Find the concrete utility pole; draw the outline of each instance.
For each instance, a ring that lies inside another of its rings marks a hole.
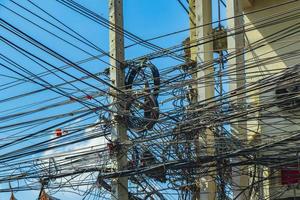
[[[244,33],[234,34],[238,31],[242,31],[244,22],[243,20],[243,16],[237,17],[234,16],[242,15],[242,5],[240,0],[227,0],[227,17],[230,18],[234,17],[235,18],[228,20],[228,35],[233,35],[228,37],[228,53],[233,54],[233,58],[229,59],[228,63],[229,65],[229,70],[234,69],[232,75],[229,77],[233,80],[237,80],[232,82],[229,87],[231,91],[241,88],[245,87],[246,81],[244,62],[244,55],[242,54],[244,50]],[[249,185],[248,168],[236,167],[235,166],[233,174],[233,183],[237,186],[233,186],[233,194],[235,199],[239,200],[250,199],[246,190],[242,196],[238,194]],[[243,141],[247,141],[247,121],[241,120],[244,122],[238,122],[231,126],[231,130]],[[239,89],[240,95],[237,91],[235,96],[233,97],[231,102],[233,102],[238,105],[240,110],[244,106],[246,106],[246,101],[245,94],[243,89]]]
[[[119,89],[124,89],[124,84],[125,74],[123,66],[124,60],[124,44],[123,23],[123,0],[109,0],[109,21],[113,26],[109,31],[110,59],[110,78],[114,86]],[[128,177],[120,177],[112,180],[111,200],[128,200]],[[115,143],[119,143],[121,144],[127,141],[127,133],[125,124],[120,119],[117,114],[113,114],[112,118],[113,126],[112,125],[111,140]],[[121,170],[127,167],[127,149],[122,147],[120,151],[119,149],[113,154],[113,167],[117,170]],[[117,95],[117,97],[111,97],[111,102],[118,102],[118,97],[123,98],[121,93],[111,88],[111,92]],[[116,104],[113,109],[119,112],[123,112],[124,106]]]
[[[212,63],[213,57],[213,42],[205,42],[212,39],[212,34],[213,34],[211,21],[212,23],[212,4],[211,0],[190,0],[190,25],[191,29],[190,34],[190,45],[192,46],[198,43],[204,43],[204,44],[191,48],[191,60],[196,61],[197,65],[198,66],[194,69],[198,71],[192,75],[195,82],[192,87],[194,91],[197,95],[196,98],[192,99],[194,103],[200,102],[207,103],[209,98],[210,99],[214,97],[214,68]],[[216,184],[213,177],[215,176],[213,171],[205,177],[205,180],[197,180],[200,184],[200,191],[195,191],[193,195],[193,200],[214,200],[216,196]],[[206,141],[207,148],[205,153],[208,155],[213,155],[215,151],[214,146],[214,136],[211,130],[207,128],[205,131]],[[210,67],[206,67],[209,62]],[[202,71],[201,67],[205,66],[203,70]],[[198,151],[203,152],[200,148]],[[197,42],[197,40],[201,40]]]
[[[187,41],[186,47],[193,46],[193,41],[197,40],[196,28],[195,1],[196,0],[189,0],[189,9],[190,29],[190,35],[188,40]],[[192,200],[199,200],[200,198],[200,180],[202,179],[198,178],[200,179],[196,179],[196,183],[189,183],[193,186],[191,186],[191,190]],[[191,95],[191,103],[193,104],[197,102],[198,95],[197,94],[197,83],[193,83],[192,86],[192,90],[189,92],[193,95]],[[188,50],[190,58],[189,59],[197,64],[197,47],[193,47]],[[199,142],[197,139],[195,142],[196,152],[197,157],[200,153]],[[196,73],[192,73],[192,77],[195,81],[197,79],[197,75]],[[198,68],[193,68],[191,72],[192,72]]]

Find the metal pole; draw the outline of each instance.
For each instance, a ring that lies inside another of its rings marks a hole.
[[[116,88],[120,89],[124,88],[124,82],[125,74],[123,66],[124,60],[124,44],[123,23],[123,0],[109,0],[109,20],[112,26],[109,31],[110,60],[111,67],[110,68],[110,78],[112,83]],[[112,124],[111,139],[114,144],[119,144],[121,145],[128,140],[126,127],[121,117],[117,114],[113,114],[111,118],[112,118]],[[128,177],[121,177],[112,179],[111,186],[112,186],[111,197],[112,200],[128,200]],[[116,152],[114,152],[112,157],[113,167],[116,170],[121,170],[127,168],[127,152],[126,148],[122,147],[123,148],[117,148]],[[120,92],[111,89],[111,92],[115,94],[115,97],[111,97],[111,102],[117,102],[118,97],[124,98]],[[115,104],[112,109],[113,109],[119,113],[123,113],[124,105],[120,104]]]

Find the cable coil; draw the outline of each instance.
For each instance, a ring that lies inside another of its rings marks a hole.
[[[159,117],[159,107],[157,98],[158,98],[160,86],[160,76],[157,67],[152,64],[148,62],[142,61],[141,63],[128,66],[128,72],[125,78],[125,86],[128,93],[128,99],[133,99],[127,102],[126,101],[125,109],[129,112],[129,116],[126,120],[129,128],[134,131],[140,132],[152,129],[157,121]],[[139,85],[135,85],[136,80],[140,80],[141,78],[144,82],[143,89],[139,88],[136,92],[134,87]],[[151,74],[151,79],[150,81],[147,75],[145,70],[149,69]]]

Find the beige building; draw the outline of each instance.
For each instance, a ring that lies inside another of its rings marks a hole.
[[[252,195],[250,199],[300,199],[299,157],[298,152],[300,145],[299,138],[296,134],[300,132],[300,120],[299,116],[300,100],[299,94],[300,90],[300,58],[299,54],[300,48],[300,17],[299,13],[300,7],[300,1],[282,0],[229,0],[228,17],[241,15],[240,20],[228,20],[228,51],[233,53],[244,52],[244,56],[240,58],[233,58],[229,63],[231,68],[238,68],[238,73],[233,77],[238,79],[237,83],[233,83],[230,88],[238,88],[246,84],[246,92],[245,103],[250,110],[256,110],[258,111],[248,113],[247,128],[246,134],[249,144],[268,144],[260,150],[258,155],[265,161],[265,165],[260,166],[260,172],[254,172],[253,168],[249,169],[251,177],[245,177],[236,181],[243,186],[259,179],[252,179],[254,173],[261,174],[260,180],[262,182],[260,186],[264,188],[259,194]],[[230,33],[236,33],[239,31],[243,32],[241,37],[234,35],[230,37]],[[284,140],[283,144],[272,145],[274,141]],[[245,82],[240,81],[245,77]],[[239,199],[245,199],[240,196]]]

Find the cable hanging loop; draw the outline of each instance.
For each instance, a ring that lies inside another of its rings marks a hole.
[[[128,66],[128,72],[125,78],[125,87],[128,92],[127,94],[129,101],[127,101],[125,107],[129,114],[127,120],[128,128],[132,130],[137,132],[141,132],[152,129],[159,117],[159,107],[157,98],[158,98],[160,87],[160,76],[157,67],[145,59],[143,59],[137,63],[133,63]]]

